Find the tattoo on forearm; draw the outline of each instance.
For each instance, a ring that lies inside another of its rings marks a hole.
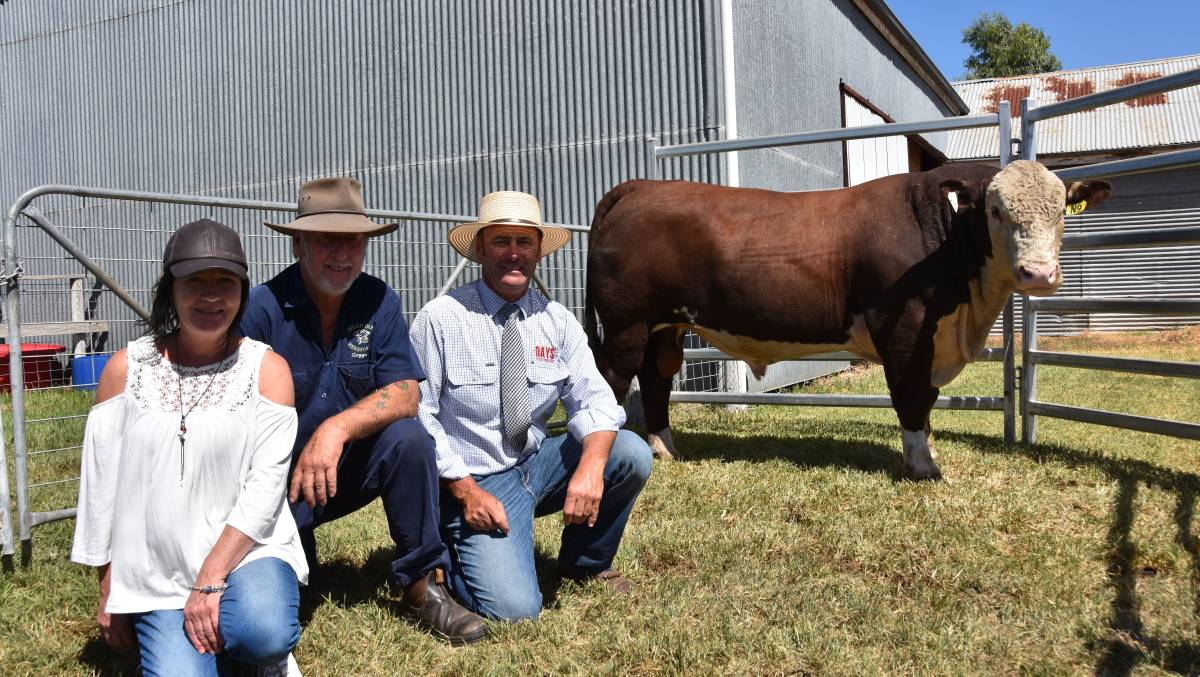
[[[406,382],[401,382],[397,384],[401,390],[406,391],[409,389],[409,384]]]
[[[379,391],[379,397],[376,402],[376,410],[382,411],[386,409],[388,405],[388,402],[391,398],[391,393],[389,392],[391,385],[388,385]]]

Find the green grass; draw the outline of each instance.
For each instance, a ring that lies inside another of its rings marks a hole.
[[[382,512],[375,507],[318,530],[324,561],[323,584],[304,593],[305,632],[296,653],[305,674],[997,674],[1194,674],[1200,672],[1200,532],[1194,515],[1200,483],[1200,443],[1044,418],[1039,420],[1039,445],[1004,447],[999,413],[934,411],[934,437],[945,482],[913,483],[900,479],[899,432],[891,410],[756,407],[734,415],[717,406],[675,405],[671,415],[682,462],[658,463],[631,521],[617,564],[639,585],[633,596],[619,599],[600,586],[561,583],[551,574],[560,523],[554,516],[537,522],[537,543],[548,607],[538,622],[495,626],[492,642],[453,650],[399,618],[382,585],[390,552]],[[95,574],[67,562],[72,523],[63,521],[35,531],[33,568],[0,577],[0,672],[11,674],[131,673],[134,663],[99,644],[94,627]],[[1195,381],[1043,367],[1038,375],[1041,400],[1191,421],[1200,420],[1200,382]],[[1046,348],[1200,361],[1200,331],[1043,339]],[[825,379],[804,390],[867,393],[885,392],[880,370],[871,366]],[[1000,393],[999,364],[971,366],[944,394],[991,395]],[[71,421],[45,425],[44,449],[70,438]],[[56,485],[42,489],[45,510],[73,497],[73,488]],[[29,402],[47,412],[87,406],[60,394],[55,402]],[[36,472],[52,477],[61,461],[46,459]]]

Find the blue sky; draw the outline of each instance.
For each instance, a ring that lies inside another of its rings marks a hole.
[[[961,79],[965,69],[962,65],[970,50],[961,41],[961,31],[983,12],[1002,12],[1015,24],[1025,22],[1046,32],[1050,39],[1051,50],[1062,61],[1064,69],[1099,66],[1200,53],[1200,0],[1093,0],[1089,2],[1052,0],[884,0],[949,80]]]

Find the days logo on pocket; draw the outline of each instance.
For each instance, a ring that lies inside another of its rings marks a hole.
[[[534,355],[537,360],[543,362],[554,362],[556,358],[556,348],[552,346],[535,346],[534,351]]]

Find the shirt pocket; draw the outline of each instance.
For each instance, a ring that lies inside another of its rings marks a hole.
[[[358,401],[376,389],[373,363],[359,363],[350,365],[339,365],[338,370],[342,388],[348,400],[347,405]]]
[[[447,387],[443,389],[443,411],[450,410],[458,413],[469,412],[469,418],[486,422],[494,420],[499,416],[499,368],[497,364],[469,363],[466,364],[447,365],[446,370]]]
[[[569,371],[565,366],[557,362],[548,364],[535,362],[528,365],[527,375],[529,380],[531,404],[534,420],[545,420],[551,416],[561,396],[562,389],[565,385],[570,375]]]

